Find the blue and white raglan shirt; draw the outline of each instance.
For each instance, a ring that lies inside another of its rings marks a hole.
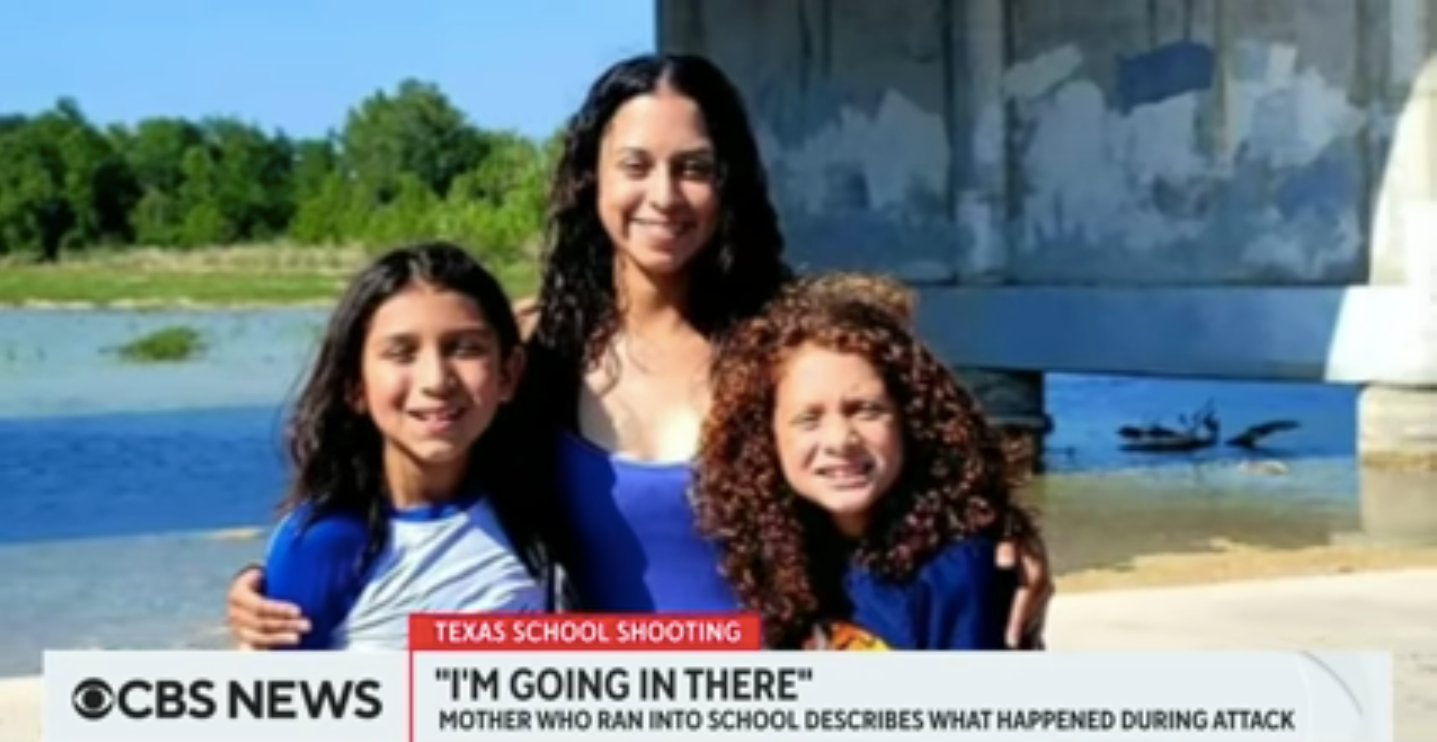
[[[362,574],[357,570],[369,536],[363,517],[350,514],[330,514],[305,522],[303,509],[289,514],[281,521],[270,540],[265,577],[267,597],[297,604],[312,626],[294,649],[407,650],[409,616],[413,612],[537,612],[546,610],[548,589],[532,576],[506,536],[487,498],[475,497],[453,503],[391,511],[387,544]]]

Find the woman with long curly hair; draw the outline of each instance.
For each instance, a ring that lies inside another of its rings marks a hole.
[[[562,514],[551,540],[572,581],[578,604],[591,611],[619,612],[728,611],[738,603],[716,568],[716,552],[695,530],[688,496],[698,435],[711,393],[708,370],[734,324],[757,313],[792,277],[776,212],[770,201],[764,168],[740,95],[717,67],[697,56],[669,55],[640,58],[614,68],[599,81],[569,128],[552,195],[551,239],[538,298],[539,310],[529,345],[531,362],[519,403],[543,434],[557,428],[556,482],[540,490],[558,495],[550,510]]]
[[[709,369],[735,325],[755,315],[793,279],[760,153],[740,94],[720,70],[701,56],[651,53],[622,61],[601,75],[568,125],[550,196],[548,236],[540,290],[527,321],[527,366],[514,404],[526,426],[534,494],[527,515],[565,569],[574,604],[588,611],[626,612],[735,611],[741,602],[718,570],[715,546],[696,531],[689,497],[699,434],[713,391]],[[250,567],[233,580],[228,596],[229,624],[240,644],[256,648],[294,643],[307,624],[294,607],[261,598],[262,570]]]
[[[865,282],[820,280],[797,285],[769,310],[736,332],[714,377],[717,394],[703,430],[695,492],[699,525],[720,546],[722,570],[746,607],[762,616],[769,645],[780,648],[1019,649],[1021,632],[1009,630],[1008,614],[1018,587],[1012,571],[998,570],[999,543],[1009,537],[1034,536],[1033,518],[1013,497],[1016,481],[1010,452],[945,365],[916,338],[906,323],[912,307],[900,288],[877,279]]]

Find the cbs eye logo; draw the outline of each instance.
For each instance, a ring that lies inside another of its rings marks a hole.
[[[106,717],[115,706],[116,698],[114,691],[105,681],[96,678],[84,679],[77,685],[72,693],[72,704],[75,711],[82,718],[92,721],[97,721]]]

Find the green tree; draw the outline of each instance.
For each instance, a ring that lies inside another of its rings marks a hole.
[[[399,195],[404,174],[415,176],[433,193],[443,197],[455,179],[481,162],[485,153],[482,133],[468,123],[465,116],[435,85],[412,80],[403,80],[392,95],[380,91],[363,101],[349,113],[342,135],[345,166],[358,184],[382,203]]]
[[[58,259],[64,239],[77,221],[66,195],[65,163],[56,140],[53,122],[36,119],[0,135],[0,159],[5,165],[0,171],[0,250],[7,254],[29,255],[36,258],[51,261]]]
[[[204,137],[200,126],[188,121],[166,117],[141,120],[133,130],[117,128],[112,137],[119,145],[142,194],[131,219],[137,241],[141,244],[163,246],[183,245],[182,227],[187,217],[179,195],[185,180],[183,162],[186,154],[191,148],[203,145]]]
[[[65,98],[41,113],[0,115],[0,254],[55,261],[67,253],[92,247],[151,246],[177,248],[211,245],[287,242],[319,246],[334,244],[378,246],[425,238],[451,238],[470,246],[491,262],[522,258],[541,232],[548,180],[559,142],[557,135],[538,142],[516,133],[478,128],[435,84],[409,79],[357,102],[338,129],[320,137],[292,138],[232,117],[213,117],[195,121],[160,115],[128,124],[97,125],[86,117],[77,103]]]

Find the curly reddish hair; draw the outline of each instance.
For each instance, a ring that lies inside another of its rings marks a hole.
[[[860,300],[885,310],[906,325],[911,326],[915,319],[917,308],[917,300],[913,291],[905,284],[895,278],[881,274],[852,271],[832,271],[804,277],[796,282],[790,294],[811,301],[830,301]]]
[[[890,579],[905,581],[935,553],[954,540],[978,534],[1017,538],[1036,534],[1034,515],[1015,501],[1020,483],[1015,455],[951,372],[911,331],[904,310],[888,296],[833,291],[831,278],[801,281],[781,296],[764,313],[740,326],[729,340],[714,375],[715,398],[703,430],[695,484],[695,505],[700,529],[719,545],[722,570],[747,608],[761,614],[770,647],[798,647],[818,621],[845,617],[851,611],[842,588],[843,569],[852,562]],[[842,538],[828,515],[793,492],[783,476],[776,448],[773,418],[777,385],[787,360],[799,348],[809,344],[866,358],[882,376],[899,412],[903,430],[904,468],[893,488],[874,507],[865,536],[855,545]]]

